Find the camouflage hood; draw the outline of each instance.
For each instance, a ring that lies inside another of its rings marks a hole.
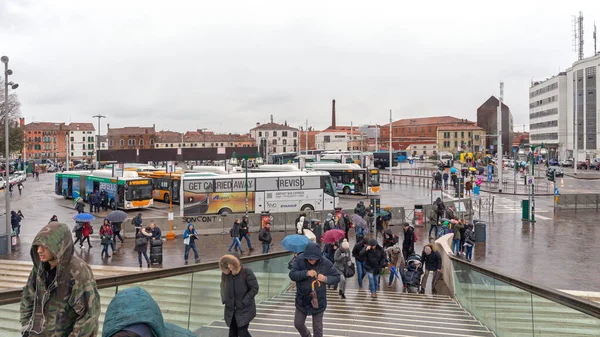
[[[42,228],[33,241],[30,253],[34,265],[33,269],[38,271],[41,266],[45,271],[49,270],[49,263],[43,263],[41,262],[37,253],[37,247],[41,245],[45,247],[51,251],[57,259],[57,277],[67,264],[69,264],[74,252],[74,248],[73,241],[70,230],[66,224],[55,222],[51,222]]]

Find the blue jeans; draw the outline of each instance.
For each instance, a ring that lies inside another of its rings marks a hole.
[[[432,223],[430,228],[428,236],[431,237],[431,233],[434,229],[435,227],[434,236],[437,237],[438,229],[439,231],[437,223],[435,224]]]
[[[466,246],[466,258],[467,260],[471,260],[472,258],[473,246]]]
[[[242,250],[241,243],[238,237],[234,237],[233,236],[231,245],[230,245],[228,250],[231,251],[231,250],[234,246],[235,245],[240,251],[241,252]]]
[[[267,254],[268,253],[270,248],[270,244],[268,243],[262,243],[262,252],[263,254]]]
[[[376,275],[370,272],[367,273],[367,274],[369,281],[369,289],[372,294],[377,292],[377,291],[379,287],[379,283],[380,275]]]
[[[196,261],[199,257],[199,256],[195,242],[191,242],[189,245],[185,245],[185,249],[184,258],[186,262],[188,259],[190,247],[193,250]]]
[[[356,261],[357,276],[358,280],[359,287],[362,287],[363,283],[363,280],[365,275],[364,262],[358,261]]]
[[[242,237],[246,239],[247,243],[249,249],[252,249],[252,246],[249,235],[248,233],[245,233]],[[240,243],[240,251],[241,249],[241,241]]]
[[[405,283],[404,280],[404,273],[403,269],[399,268],[396,268],[396,271],[399,275],[403,284]],[[395,275],[394,273],[390,271],[390,274],[388,282],[390,284],[392,283],[395,277]]]
[[[150,262],[146,251],[141,252],[140,250],[138,253],[138,259],[140,267],[142,264],[142,255],[143,255],[148,265]]]
[[[453,239],[452,248],[452,250],[457,256],[460,252],[460,239]]]
[[[108,246],[109,246],[108,244],[104,244],[103,247],[101,255],[103,255],[105,252],[108,256]],[[114,250],[113,251],[114,253]]]

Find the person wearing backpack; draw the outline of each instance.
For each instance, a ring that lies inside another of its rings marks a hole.
[[[329,230],[334,229],[335,223],[334,218],[333,220],[333,215],[332,213],[328,213],[326,219],[324,223],[324,233],[328,231]]]
[[[256,315],[256,310],[255,297],[259,291],[259,285],[255,275],[251,269],[242,265],[239,259],[233,255],[227,254],[220,257],[219,266],[222,272],[220,287],[221,298],[224,305],[224,314],[225,322],[229,328],[229,337],[242,337],[251,336],[248,331],[249,325],[252,320]]]
[[[135,226],[136,232],[136,237],[142,227],[142,213],[138,213],[137,216],[132,219],[131,224]]]
[[[236,219],[231,229],[230,230],[230,235],[232,238],[232,242],[230,246],[229,247],[228,251],[231,252],[231,249],[235,247],[235,248],[240,250],[240,254],[243,254],[242,248],[240,240],[240,220]]]
[[[472,260],[472,253],[474,248],[475,242],[475,240],[474,227],[472,223],[468,223],[466,226],[465,237],[465,241],[464,245],[466,250],[466,255],[465,257],[467,261],[471,262]]]
[[[259,240],[262,244],[262,249],[263,247],[262,253],[266,255],[269,251],[272,240],[272,237],[270,231],[270,224],[268,221],[260,231],[258,237]]]

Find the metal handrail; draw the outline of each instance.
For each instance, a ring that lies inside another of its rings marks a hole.
[[[491,269],[467,262],[454,256],[449,255],[448,257],[453,261],[464,265],[480,273],[525,291],[562,305],[591,316],[600,319],[600,304],[544,286],[534,284],[528,281],[513,277]]]
[[[218,261],[208,262],[178,267],[159,269],[155,269],[145,272],[134,274],[107,276],[96,279],[98,289],[102,289],[141,282],[193,273],[198,272],[217,269],[219,268]],[[10,290],[4,290],[0,291],[0,305],[19,303],[22,295],[22,289],[12,289]],[[253,256],[241,257],[242,264],[287,256],[293,253],[287,252],[277,252]]]

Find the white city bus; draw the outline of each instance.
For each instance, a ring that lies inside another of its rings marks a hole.
[[[246,205],[246,180],[248,189],[248,211],[252,213],[259,213],[263,211],[278,212],[290,212],[314,210],[334,210],[339,204],[339,198],[328,172],[316,171],[311,172],[301,171],[294,171],[290,172],[249,172],[246,179],[246,173],[238,173],[209,176],[191,173],[187,173],[181,177],[180,199],[181,203],[180,210],[181,216],[193,216],[205,214],[225,214],[245,212]]]

